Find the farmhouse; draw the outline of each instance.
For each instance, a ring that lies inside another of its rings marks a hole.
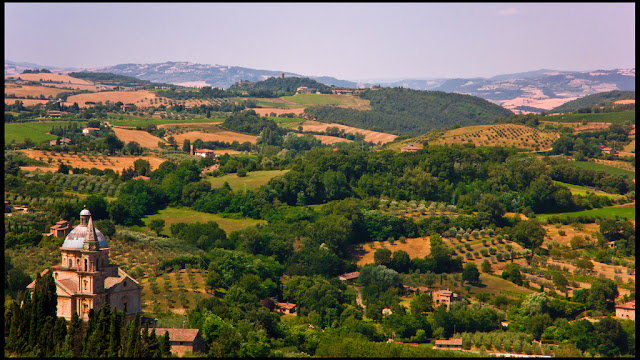
[[[415,152],[419,150],[420,149],[416,147],[412,144],[409,144],[408,146],[401,148],[401,152]]]
[[[130,103],[122,105],[122,108],[124,112],[128,111],[137,109],[135,108],[137,107],[133,104]]]
[[[302,86],[297,88],[297,93],[300,94],[308,94],[312,93],[312,89],[311,91],[308,87]]]
[[[50,146],[54,146],[59,144],[58,143],[67,145],[71,144],[71,139],[65,138],[63,138],[59,140],[51,140],[50,142]]]
[[[82,130],[82,133],[86,135],[87,134],[88,134],[93,131],[97,131],[101,130],[99,128],[87,127]]]
[[[616,315],[614,315],[618,318],[631,320],[635,321],[635,300],[634,300],[623,304],[615,306]]]
[[[359,277],[359,272],[357,271],[354,272],[346,273],[339,276],[339,280],[343,281],[347,281],[355,279]]]
[[[433,293],[433,299],[436,305],[437,306],[441,304],[446,304],[447,308],[449,308],[452,302],[461,301],[461,299],[458,294],[453,292],[448,289],[446,290],[440,290]]]
[[[62,262],[43,271],[42,275],[51,272],[55,281],[57,296],[57,316],[70,320],[74,312],[78,314],[81,319],[87,322],[90,309],[98,310],[102,306],[107,304],[126,315],[134,315],[141,312],[141,294],[142,288],[139,283],[116,265],[109,263],[109,247],[103,234],[94,227],[90,211],[85,207],[80,213],[80,224],[68,233],[61,247]],[[35,289],[35,280],[26,287],[32,293]]]
[[[199,329],[155,328],[155,334],[158,336],[164,336],[165,333],[169,333],[169,338],[172,355],[177,355],[181,357],[187,352],[194,353],[200,353],[204,351],[204,342]],[[153,332],[153,328],[148,328],[149,333]]]
[[[350,89],[333,89],[331,90],[332,94],[348,95],[352,95],[354,92],[354,90]]]
[[[451,338],[453,339],[445,340],[435,340],[435,344],[433,348],[440,349],[462,350],[462,338]]]
[[[48,113],[48,117],[53,118],[60,118],[62,116],[62,112],[61,111],[53,110],[49,110]]]
[[[50,227],[50,231],[52,235],[58,238],[64,237],[68,235],[71,231],[72,229],[72,225],[70,221],[60,219],[62,220],[59,221],[54,225]]]
[[[204,158],[211,157],[209,158],[213,158],[215,157],[215,153],[214,150],[206,149],[197,149],[199,150],[195,150],[194,153],[195,156],[199,156]]]
[[[291,303],[285,302],[283,303],[278,303],[276,307],[276,309],[279,313],[284,314],[293,314],[295,315],[297,307],[295,303]]]

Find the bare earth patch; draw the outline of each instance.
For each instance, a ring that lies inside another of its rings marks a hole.
[[[110,169],[120,172],[125,168],[132,167],[134,162],[139,159],[143,159],[149,161],[151,170],[157,169],[160,164],[166,160],[161,158],[146,156],[93,156],[94,161],[91,161],[88,155],[77,155],[61,153],[57,153],[53,154],[48,151],[46,155],[40,150],[22,150],[23,153],[29,157],[38,160],[41,156],[45,162],[49,156],[52,158],[51,166],[29,166],[21,167],[21,169],[31,171],[49,171],[54,172],[58,170],[59,164],[58,160],[61,159],[63,163],[72,167],[87,168],[96,168],[101,170]]]
[[[430,253],[430,241],[428,237],[420,237],[416,238],[407,238],[404,244],[397,240],[391,245],[388,241],[368,243],[363,246],[363,247],[366,252],[357,262],[358,267],[367,264],[374,264],[374,255],[375,251],[381,248],[388,248],[392,253],[399,250],[403,250],[407,252],[410,258],[423,258]],[[373,247],[369,246],[373,243]]]
[[[250,110],[254,110],[258,115],[263,116],[270,116],[272,112],[278,115],[292,113],[293,113],[300,116],[304,113],[304,108],[285,108],[287,109],[279,108],[254,108]]]
[[[373,142],[375,144],[384,144],[392,141],[398,136],[374,131],[366,130],[334,123],[323,123],[315,121],[308,120],[301,124],[303,131],[309,131],[324,132],[329,127],[336,127],[340,129],[344,129],[345,133],[349,133],[353,134],[360,133],[365,136],[365,141],[369,142]]]
[[[213,133],[207,133],[200,131],[189,132],[181,134],[176,134],[172,135],[178,144],[182,144],[185,139],[189,139],[192,144],[196,139],[200,139],[205,142],[210,141],[219,141],[231,143],[234,141],[238,141],[240,143],[249,142],[255,145],[256,141],[256,136],[238,133],[225,130],[220,130]]]

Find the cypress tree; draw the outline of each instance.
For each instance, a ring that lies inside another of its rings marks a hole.
[[[159,339],[159,348],[163,357],[169,357],[171,356],[170,345],[170,341],[169,332],[165,331],[164,335]]]
[[[153,328],[147,339],[148,351],[148,356],[156,358],[157,357],[161,357],[161,351],[160,351],[158,338],[155,331],[155,328]]]
[[[65,345],[65,341],[67,333],[67,322],[64,317],[57,317],[55,323],[54,327],[53,332],[54,356],[59,357],[64,356]]]
[[[74,312],[71,319],[68,329],[67,335],[65,339],[64,356],[69,357],[80,357],[82,354],[82,340],[83,330],[81,325],[81,321],[77,312]]]
[[[54,351],[53,332],[55,323],[54,319],[50,317],[46,317],[43,325],[39,330],[39,334],[40,336],[37,340],[38,344],[37,345],[41,352],[38,356],[47,357],[52,357]]]
[[[89,340],[94,331],[95,331],[97,319],[95,314],[94,309],[90,309],[88,316],[89,318],[82,340],[82,353],[84,357],[91,357],[92,355],[91,350],[89,344]]]
[[[10,329],[8,337],[8,341],[6,342],[5,347],[8,351],[20,353],[21,349],[24,344],[24,340],[20,335],[21,330],[20,327],[23,321],[23,312],[16,302],[11,304],[11,318]]]
[[[121,338],[122,318],[121,313],[114,309],[111,314],[109,332],[109,344],[108,357],[117,357],[121,348]]]

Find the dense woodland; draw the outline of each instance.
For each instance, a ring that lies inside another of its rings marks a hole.
[[[309,117],[324,122],[332,122],[364,129],[403,135],[418,136],[431,130],[445,127],[477,125],[486,123],[500,117],[510,116],[511,111],[477,97],[466,95],[433,91],[420,91],[402,88],[367,89],[359,96],[370,101],[371,110],[360,111],[353,109],[328,106],[313,106],[305,109],[305,114]]]

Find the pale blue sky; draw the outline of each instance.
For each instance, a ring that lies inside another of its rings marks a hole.
[[[249,67],[255,69],[285,71],[312,76],[330,76],[350,80],[415,78],[490,77],[495,75],[544,69],[565,70],[591,70],[635,67],[635,3],[287,3],[5,3],[5,60],[63,67],[88,67],[114,65],[124,63],[155,63],[167,61],[188,61],[198,63]]]

